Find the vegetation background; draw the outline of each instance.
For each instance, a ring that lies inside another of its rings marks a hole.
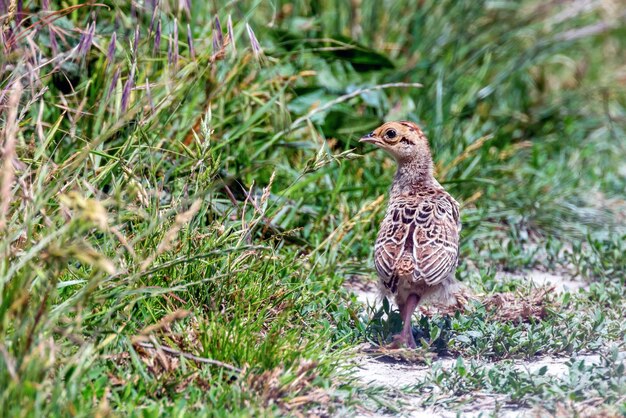
[[[421,316],[423,354],[445,351],[458,360],[451,369],[434,368],[428,378],[410,388],[422,403],[455,408],[478,390],[503,394],[508,404],[540,407],[567,415],[598,407],[606,414],[626,414],[625,342],[626,203],[626,3],[621,0],[524,1],[382,0],[136,1],[0,0],[0,144],[0,412],[2,416],[180,416],[354,414],[363,410],[396,413],[403,409],[397,392],[356,381],[348,358],[359,343],[383,341],[395,327],[389,306],[366,310],[344,286],[345,282],[374,278],[370,254],[395,166],[389,158],[357,143],[357,138],[387,120],[408,119],[421,124],[430,139],[440,181],[462,204],[462,261],[457,275],[481,296],[510,291],[522,297],[533,292],[528,280],[500,280],[495,273],[534,268],[575,276],[585,288],[542,300],[542,316],[525,321],[503,320],[478,298],[466,312],[446,318]],[[570,356],[590,352],[600,353],[603,364],[593,367],[572,360],[567,379],[514,371],[509,361],[549,354]]]

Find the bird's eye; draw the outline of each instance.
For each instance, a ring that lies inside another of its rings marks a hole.
[[[392,129],[390,129],[386,131],[386,135],[385,135],[388,139],[392,139],[396,137],[397,135],[396,131]]]

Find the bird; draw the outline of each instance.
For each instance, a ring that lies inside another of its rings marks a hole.
[[[361,138],[359,142],[371,144],[385,151],[396,160],[397,169],[390,189],[387,209],[379,230],[374,248],[374,262],[379,280],[379,288],[384,296],[393,297],[399,309],[403,324],[402,332],[395,336],[391,346],[395,348],[406,347],[415,348],[416,344],[411,329],[411,319],[418,305],[430,304],[447,307],[462,304],[464,300],[461,294],[462,286],[455,278],[459,255],[459,236],[461,228],[459,203],[447,192],[435,178],[433,172],[433,162],[427,137],[418,125],[409,121],[392,121],[384,124]]]

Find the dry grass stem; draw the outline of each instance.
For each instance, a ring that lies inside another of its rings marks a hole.
[[[148,350],[147,352],[157,354],[157,349],[168,355],[181,357],[201,363],[217,366],[241,374],[242,370],[229,364],[219,361],[203,357],[200,357],[192,354],[179,351],[166,346],[142,341],[135,341],[134,344]]]
[[[23,89],[21,82],[19,80],[14,82],[6,107],[8,108],[6,123],[3,131],[4,135],[4,140],[1,157],[2,164],[0,170],[0,231],[5,230],[12,193],[11,190],[13,186],[15,173],[14,165],[17,158],[16,152],[17,132],[18,127],[17,120],[17,115],[19,104]]]

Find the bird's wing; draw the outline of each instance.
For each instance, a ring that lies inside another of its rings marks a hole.
[[[443,281],[456,267],[458,260],[460,222],[459,217],[459,207],[457,202],[444,191],[437,191],[436,193],[427,195],[414,206],[415,212],[413,233],[412,238],[413,244],[412,249],[416,267],[414,274],[414,280],[419,281],[424,280],[428,285],[433,286]]]
[[[376,269],[380,278],[385,286],[393,292],[397,290],[397,284],[399,275],[411,275],[414,269],[411,255],[411,263],[409,271],[405,272],[399,272],[399,261],[412,253],[412,240],[410,240],[412,223],[403,213],[403,208],[391,201],[386,215],[381,225],[375,245],[375,255],[374,260]]]
[[[418,282],[422,281],[432,286],[442,282],[457,266],[460,223],[458,203],[444,191],[435,190],[422,195],[396,199],[390,203],[386,216],[382,223],[375,246],[375,267],[385,286],[393,292],[397,289],[398,277],[412,276],[414,281]]]
[[[396,269],[396,261],[401,256],[404,251],[404,243],[408,236],[407,231],[407,225],[401,222],[396,221],[397,219],[390,207],[380,227],[374,248],[374,263],[376,270],[384,285],[390,290]]]

